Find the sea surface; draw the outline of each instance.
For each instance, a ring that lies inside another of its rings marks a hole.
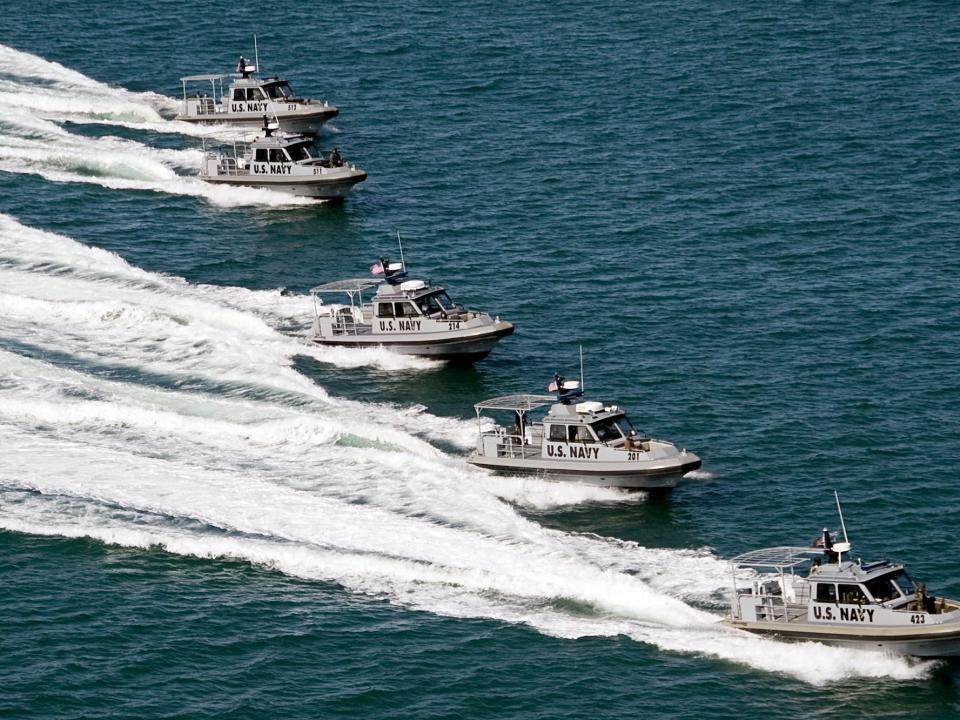
[[[0,718],[222,718],[491,719],[960,717],[960,665],[740,636],[717,626],[730,598],[727,558],[758,546],[807,543],[824,527],[838,527],[833,491],[839,492],[855,556],[902,560],[936,594],[960,597],[960,380],[960,100],[960,4],[929,2],[356,2],[347,4],[0,0]],[[487,475],[463,462],[476,437],[473,403],[502,393],[542,392],[555,371],[578,376],[581,346],[587,395],[624,405],[639,428],[697,452],[705,464],[667,497]],[[175,122],[182,75],[230,71],[240,54],[252,56],[255,33],[262,70],[287,76],[300,94],[327,99],[342,110],[319,139],[370,174],[344,205],[299,203],[269,192],[206,187],[195,177],[204,144],[223,132]],[[454,297],[516,323],[517,332],[474,368],[450,367],[384,352],[307,347],[312,285],[365,274],[377,256],[396,255],[398,231],[411,272],[444,283]]]

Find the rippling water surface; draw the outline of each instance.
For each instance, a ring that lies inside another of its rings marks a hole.
[[[308,6],[284,2],[246,9],[230,3],[41,2],[32,10],[0,0],[0,648],[0,713],[11,717],[724,718],[759,713],[799,717],[960,716],[957,666],[734,635],[717,626],[728,599],[727,557],[759,545],[804,542],[835,521],[832,490],[839,490],[858,555],[902,559],[936,592],[960,597],[958,438],[958,104],[960,13],[950,4],[655,3],[598,8],[569,3]],[[697,451],[705,466],[667,498],[488,476],[462,462],[475,437],[472,403],[498,393],[539,392],[555,370],[575,374],[583,345],[588,393],[624,404],[642,429]],[[369,178],[343,206],[304,204],[267,192],[209,188],[195,178],[204,131],[172,120],[183,74],[229,71],[255,33],[264,70],[288,76],[301,94],[328,99],[342,109],[320,141],[368,170]],[[475,368],[449,368],[384,352],[309,348],[301,341],[311,315],[310,286],[363,273],[375,256],[393,252],[398,229],[412,269],[446,284],[454,296],[516,322],[518,332]]]

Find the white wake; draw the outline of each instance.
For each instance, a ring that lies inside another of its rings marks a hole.
[[[61,65],[0,44],[0,171],[38,175],[49,181],[92,184],[111,189],[136,190],[197,197],[219,206],[258,205],[272,207],[312,204],[316,202],[266,190],[213,186],[196,177],[202,157],[201,149],[161,149],[136,140],[75,134],[66,129],[65,123],[94,123],[146,131],[192,135],[222,135],[223,130],[196,127],[188,123],[165,119],[164,115],[172,116],[179,104],[173,99],[153,93],[135,93],[103,84]]]
[[[473,423],[434,417],[423,410],[337,399],[293,368],[293,358],[305,350],[300,340],[278,331],[309,311],[308,300],[277,293],[198,285],[134,268],[115,255],[0,217],[0,527],[17,532],[92,538],[131,547],[161,546],[182,555],[235,558],[436,614],[521,623],[558,638],[623,635],[665,650],[717,658],[819,684],[857,677],[915,678],[929,673],[932,664],[812,644],[786,645],[730,631],[718,623],[728,578],[727,565],[706,550],[653,549],[622,541],[547,529],[521,515],[514,506],[549,507],[568,502],[617,500],[615,491],[492,477],[437,449],[435,440],[469,446]]]

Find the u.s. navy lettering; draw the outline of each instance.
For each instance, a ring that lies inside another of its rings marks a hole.
[[[579,445],[571,445],[547,444],[547,453],[548,457],[566,458],[575,459],[598,459],[599,448]]]

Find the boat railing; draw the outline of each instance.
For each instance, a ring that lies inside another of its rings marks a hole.
[[[216,113],[216,105],[213,98],[208,96],[204,96],[199,99],[197,107],[197,115],[208,115]]]
[[[521,458],[536,457],[541,454],[540,448],[524,443],[524,439],[520,435],[514,434],[503,434],[497,444],[497,451],[498,457]]]
[[[352,316],[348,315],[337,315],[334,325],[334,330],[335,334],[346,335],[358,335],[358,324]]]
[[[224,156],[220,158],[218,172],[222,175],[230,175],[235,176],[239,174],[238,165],[237,161],[235,157]]]

